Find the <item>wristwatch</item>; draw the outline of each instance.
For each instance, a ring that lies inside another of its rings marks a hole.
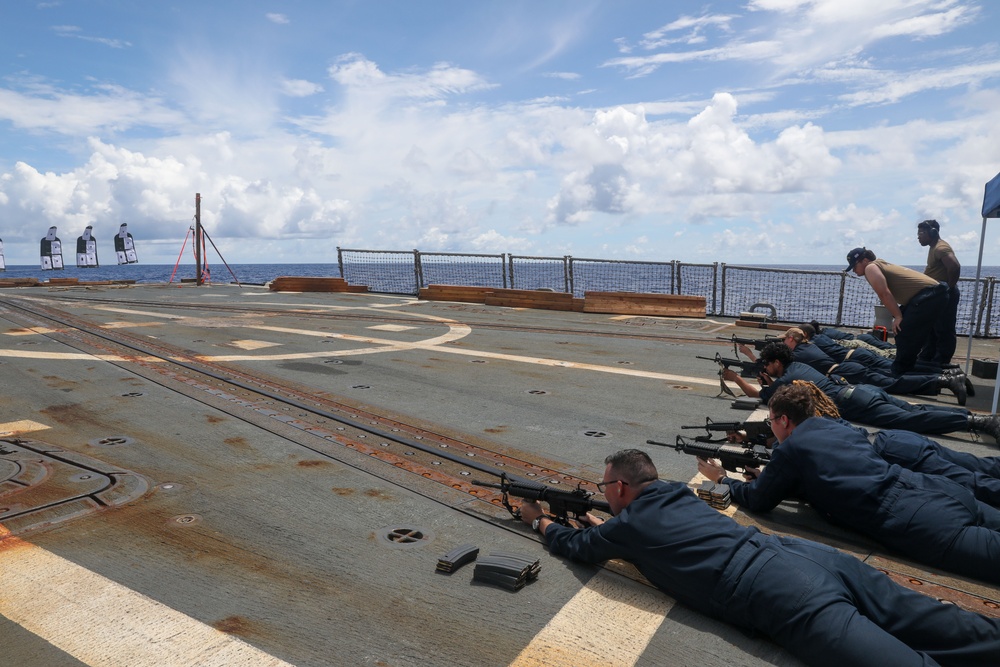
[[[542,517],[538,517],[532,521],[531,526],[534,531],[539,532],[540,532],[540,522]]]

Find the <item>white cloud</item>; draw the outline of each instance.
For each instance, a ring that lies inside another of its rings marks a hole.
[[[780,73],[803,72],[823,64],[848,60],[875,43],[890,38],[918,39],[945,34],[976,20],[979,12],[977,7],[954,0],[885,0],[881,2],[869,2],[865,0],[753,0],[746,6],[749,11],[781,14],[783,20],[747,33],[733,29],[741,17],[737,15],[708,15],[700,17],[684,17],[645,36],[642,45],[647,52],[679,44],[699,45],[705,41],[699,33],[698,39],[664,38],[667,34],[686,29],[701,30],[707,27],[719,27],[732,38],[714,47],[695,50],[662,51],[647,55],[616,58],[605,62],[604,66],[624,68],[634,76],[647,76],[664,65],[697,61],[736,61],[773,64]]]
[[[160,98],[145,95],[116,86],[98,86],[87,92],[75,93],[66,92],[50,84],[34,82],[23,93],[0,87],[0,118],[10,121],[15,127],[78,136],[103,132],[118,131],[134,127],[172,127],[182,120],[183,116],[170,108]]]
[[[96,37],[82,34],[82,30],[79,26],[63,25],[52,26],[52,30],[59,36],[98,43],[117,49],[132,47],[131,43],[125,40],[102,37]]]
[[[281,13],[267,13],[265,15],[268,21],[280,25],[285,25],[290,23],[290,21],[286,15]]]
[[[579,73],[571,72],[548,72],[541,75],[547,78],[552,78],[566,80],[577,80],[581,78],[581,76]]]
[[[803,190],[837,172],[840,162],[828,149],[822,129],[810,124],[786,127],[773,142],[757,143],[735,121],[737,108],[735,98],[727,93],[714,96],[712,103],[684,125],[648,122],[643,115],[620,108],[595,114],[592,125],[593,136],[578,145],[583,164],[565,177],[559,194],[549,200],[549,222],[556,224],[577,224],[587,221],[592,212],[649,214],[663,209],[663,203],[696,196],[706,200],[732,193],[789,193]]]
[[[284,93],[291,97],[307,97],[323,91],[323,86],[309,81],[298,79],[291,80],[286,79],[281,81],[281,86]]]

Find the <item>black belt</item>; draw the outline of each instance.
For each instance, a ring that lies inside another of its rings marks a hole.
[[[948,293],[950,289],[946,283],[938,283],[937,285],[926,287],[921,290],[907,303],[907,307],[918,305],[924,301],[939,295],[944,295]]]

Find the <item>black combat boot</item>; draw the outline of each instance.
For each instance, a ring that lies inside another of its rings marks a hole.
[[[968,420],[969,430],[975,432],[980,432],[988,434],[1000,444],[1000,415],[994,414],[984,415],[970,414]]]
[[[963,381],[965,385],[967,394],[970,398],[975,396],[975,388],[964,372],[958,369],[947,369],[943,371],[943,375],[950,376],[960,377]]]
[[[956,395],[959,406],[965,406],[967,399],[967,389],[963,379],[956,376],[942,375],[938,377],[938,389],[947,389]]]

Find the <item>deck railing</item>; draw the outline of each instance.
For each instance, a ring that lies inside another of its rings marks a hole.
[[[415,295],[430,283],[520,289],[543,289],[571,293],[580,298],[588,291],[615,291],[705,296],[708,315],[734,317],[751,310],[775,315],[780,322],[799,323],[815,319],[825,325],[866,328],[873,326],[878,298],[864,279],[839,271],[824,271],[730,265],[723,263],[700,264],[677,261],[662,262],[512,255],[352,249],[338,248],[339,275],[352,284],[365,284],[374,292]],[[1000,290],[997,279],[991,276],[979,278],[978,305],[974,308],[975,279],[963,278],[959,284],[961,295],[958,316],[958,334],[980,337],[1000,337]]]

